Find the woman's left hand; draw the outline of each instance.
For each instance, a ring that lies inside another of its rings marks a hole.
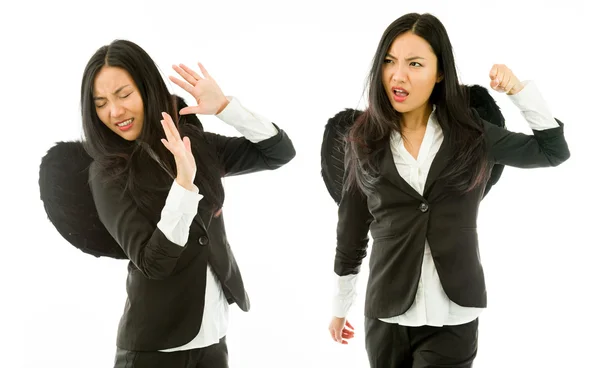
[[[173,65],[173,69],[186,81],[183,81],[173,76],[169,76],[170,80],[185,90],[193,96],[197,102],[197,106],[189,106],[184,108],[180,111],[180,115],[193,114],[211,115],[220,113],[227,105],[229,101],[225,96],[216,82],[205,69],[201,63],[197,63],[203,75],[203,77],[190,68],[183,64]]]
[[[495,90],[502,93],[506,93],[509,95],[513,95],[519,92],[523,89],[524,85],[505,64],[495,64],[491,69],[489,75],[491,80],[490,87]]]

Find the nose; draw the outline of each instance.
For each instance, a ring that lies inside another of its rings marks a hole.
[[[112,104],[111,102],[110,110],[111,118],[115,118],[116,119],[123,116],[125,112],[125,110],[123,106],[121,104],[113,102]]]
[[[393,73],[392,77],[393,81],[405,83],[403,82],[406,82],[407,76],[407,72],[403,66],[401,65],[397,65],[394,70]]]

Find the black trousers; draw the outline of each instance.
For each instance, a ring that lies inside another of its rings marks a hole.
[[[409,327],[383,322],[377,319],[365,318],[366,349],[371,368],[435,368],[440,367],[471,368],[477,353],[478,339],[478,319],[463,325],[436,327],[429,326]]]
[[[149,352],[129,351],[117,348],[114,368],[228,368],[228,351],[225,336],[218,343],[204,348],[190,350],[171,352]]]

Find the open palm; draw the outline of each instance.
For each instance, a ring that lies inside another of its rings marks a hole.
[[[187,188],[191,187],[195,178],[197,168],[194,157],[191,150],[191,143],[188,137],[181,138],[178,130],[169,114],[162,112],[163,119],[161,122],[165,133],[166,139],[161,139],[161,141],[165,146],[173,155],[176,163],[177,175],[176,179],[179,184]]]
[[[173,65],[173,68],[185,81],[172,76],[169,77],[171,81],[190,93],[196,100],[197,106],[191,106],[183,108],[179,113],[183,115],[188,114],[196,114],[211,115],[220,113],[229,102],[216,82],[210,75],[200,62],[198,65],[204,77],[183,64]]]

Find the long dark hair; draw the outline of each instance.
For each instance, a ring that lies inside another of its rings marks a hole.
[[[208,149],[199,121],[195,115],[180,116],[178,112],[184,100],[170,94],[157,66],[147,53],[135,43],[125,40],[115,40],[111,44],[100,47],[90,59],[84,70],[81,87],[81,107],[84,137],[84,147],[94,161],[106,182],[116,181],[123,186],[124,192],[129,192],[138,206],[149,215],[155,217],[156,201],[164,200],[167,191],[176,175],[176,168],[173,156],[160,141],[165,135],[160,122],[162,111],[169,112],[181,134],[190,138],[197,167],[198,178],[195,182],[203,195],[215,210],[223,206],[224,194],[220,173],[215,168],[215,153]],[[119,67],[129,73],[141,94],[144,111],[144,122],[140,136],[135,142],[128,141],[118,136],[102,123],[97,114],[93,98],[94,81],[97,74],[103,66]],[[157,157],[153,158],[151,152],[155,153]],[[154,158],[162,162],[161,166]]]
[[[435,85],[429,101],[436,106],[435,114],[452,149],[452,155],[449,159],[449,165],[445,174],[450,190],[467,192],[485,182],[488,174],[488,166],[485,154],[485,144],[482,125],[476,118],[469,107],[467,88],[459,84],[451,43],[444,26],[437,18],[430,14],[409,13],[399,18],[388,26],[380,41],[373,60],[368,82],[368,107],[356,120],[349,132],[349,153],[347,163],[345,189],[358,188],[364,192],[372,190],[378,175],[381,158],[392,131],[400,131],[401,114],[394,109],[389,100],[382,82],[382,69],[387,52],[396,38],[406,32],[411,32],[427,41],[438,59],[438,72],[444,76],[443,80]]]

